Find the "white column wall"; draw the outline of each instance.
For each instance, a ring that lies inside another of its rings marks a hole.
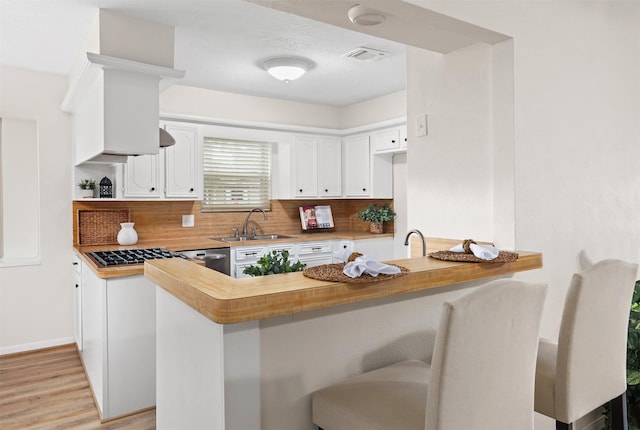
[[[0,269],[0,354],[73,342],[73,298],[74,286],[71,261],[72,228],[71,223],[71,146],[70,117],[59,109],[67,89],[67,77],[2,66],[0,70],[0,113],[10,116],[36,119],[38,124],[40,192],[40,222],[41,264],[36,266],[8,267]],[[12,219],[4,219],[5,223],[12,224]]]

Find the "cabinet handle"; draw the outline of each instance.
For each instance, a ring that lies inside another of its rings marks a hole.
[[[79,286],[80,285],[76,283],[75,286],[75,288],[78,288]]]
[[[326,192],[328,192],[328,189],[323,190]]]
[[[299,192],[302,193],[303,191],[303,189],[299,189]]]
[[[79,264],[77,262],[73,262],[72,265],[76,266]]]
[[[194,192],[194,188],[190,188],[189,192],[190,190],[190,192]]]
[[[395,140],[391,140],[391,143],[396,143],[396,141]]]
[[[366,188],[362,188],[362,191],[365,192],[366,192]]]
[[[153,192],[155,191],[155,187],[151,187],[150,191]]]

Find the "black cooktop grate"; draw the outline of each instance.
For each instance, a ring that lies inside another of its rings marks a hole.
[[[182,255],[167,250],[163,248],[149,248],[147,249],[133,249],[125,250],[103,251],[97,251],[88,253],[97,263],[103,266],[113,266],[137,264],[143,264],[145,260],[179,257],[183,258]]]

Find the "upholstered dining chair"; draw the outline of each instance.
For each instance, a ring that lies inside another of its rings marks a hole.
[[[547,339],[540,339],[537,363],[535,389],[535,410],[556,420],[556,429],[572,429],[575,421],[611,400],[613,429],[626,429],[626,359],[628,324],[630,308],[638,266],[618,260],[604,260],[573,276],[566,296],[557,343]]]
[[[533,397],[535,365],[541,316],[546,292],[546,285],[505,279],[490,282],[459,298],[443,304],[431,365],[415,360],[406,361],[358,375],[315,392],[312,397],[312,421],[323,430],[458,430],[463,429],[524,430],[533,428]]]

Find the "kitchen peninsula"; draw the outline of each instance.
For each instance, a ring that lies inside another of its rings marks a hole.
[[[519,252],[519,260],[509,263],[460,263],[439,261],[426,257],[391,261],[410,270],[407,275],[381,282],[362,284],[349,284],[312,280],[299,273],[252,278],[234,279],[180,259],[145,261],[145,277],[156,284],[157,412],[157,428],[161,430],[180,427],[219,429],[314,429],[310,417],[310,393],[342,377],[410,357],[427,359],[430,354],[427,344],[432,342],[440,308],[427,309],[424,298],[438,294],[462,294],[464,289],[476,286],[488,279],[542,267],[542,254],[533,252]]]

